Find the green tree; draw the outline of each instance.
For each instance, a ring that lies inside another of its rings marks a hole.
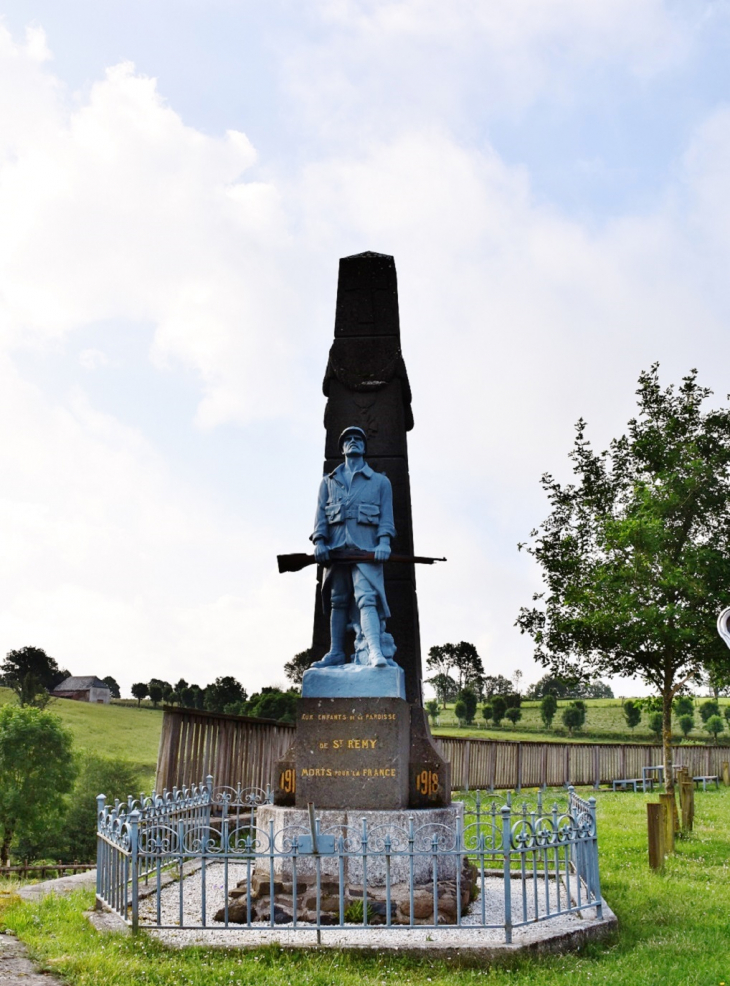
[[[294,723],[296,718],[296,704],[299,697],[299,689],[290,689],[285,692],[275,687],[267,686],[262,689],[260,693],[256,693],[245,704],[245,709],[240,709],[245,715],[285,722]],[[226,707],[226,711],[233,711]]]
[[[583,720],[583,716],[580,709],[572,703],[565,707],[562,713],[562,722],[568,729],[569,735],[573,736],[573,730],[580,727]]]
[[[441,672],[426,680],[432,686],[436,692],[437,698],[441,704],[442,708],[446,708],[447,702],[456,697],[458,689],[455,680],[447,674]]]
[[[522,714],[520,707],[516,706],[512,706],[507,708],[505,713],[506,717],[511,722],[514,727],[521,718]]]
[[[32,646],[27,646],[16,650],[12,650],[7,653],[4,663],[0,668],[5,684],[9,687],[21,684],[26,675],[31,674],[40,682],[41,687],[50,692],[66,678],[70,676],[70,672],[60,668],[56,660],[48,655],[43,649]]]
[[[468,725],[472,723],[475,717],[477,708],[478,701],[476,692],[471,688],[464,688],[459,694],[458,699],[464,703],[465,709],[465,714],[463,718]]]
[[[542,697],[540,704],[540,712],[541,718],[546,728],[550,728],[557,710],[557,700],[554,694],[548,693]]]
[[[694,702],[692,697],[688,695],[678,695],[674,700],[673,705],[673,709],[675,716],[679,717],[688,715],[692,716],[694,712]]]
[[[309,669],[315,658],[314,650],[310,647],[308,649],[298,653],[292,660],[284,664],[284,673],[294,686],[301,687],[304,672]]]
[[[91,862],[96,859],[96,835],[97,795],[106,794],[107,803],[113,804],[115,799],[126,801],[127,796],[138,792],[141,783],[139,769],[131,762],[117,758],[107,758],[93,754],[85,754],[80,764],[80,769],[62,831],[62,847],[58,857],[65,861]]]
[[[427,669],[437,674],[445,674],[453,678],[452,671],[456,673],[458,691],[472,685],[476,690],[480,690],[484,675],[484,668],[475,646],[468,642],[462,641],[457,644],[448,643],[430,648],[426,662]]]
[[[710,391],[699,386],[693,370],[678,388],[661,388],[656,364],[639,378],[638,416],[629,422],[628,434],[612,441],[608,452],[595,454],[586,438],[586,422],[579,420],[572,458],[576,482],[564,485],[547,474],[542,481],[553,512],[534,533],[528,550],[542,567],[546,591],[535,595],[535,606],[522,608],[517,621],[522,631],[534,637],[536,659],[555,674],[587,679],[598,674],[636,676],[652,686],[662,698],[664,767],[668,788],[673,791],[672,700],[684,685],[705,669],[728,666],[729,653],[715,631],[717,601],[730,583],[730,410],[702,411]]]
[[[233,676],[224,676],[218,678],[206,687],[205,706],[208,711],[223,712],[226,706],[233,703],[245,702],[247,696],[244,688]]]
[[[121,699],[121,692],[119,684],[113,676],[109,675],[101,679],[107,684],[110,689],[111,694],[111,698],[117,699]]]
[[[63,796],[72,788],[75,774],[71,735],[62,725],[58,716],[36,708],[6,705],[0,709],[0,864],[7,865],[14,838],[24,838],[30,841],[40,838],[46,829],[58,824],[66,808]]]
[[[51,697],[49,693],[43,686],[37,676],[30,672],[25,675],[21,681],[13,681],[12,686],[15,692],[20,706],[30,706],[43,709],[48,705]]]
[[[642,711],[640,707],[632,699],[627,699],[623,704],[622,710],[627,726],[633,731],[640,722],[641,721]]]
[[[718,735],[725,730],[725,723],[720,715],[712,715],[705,721],[704,728],[709,734],[713,736],[716,745],[718,741]]]
[[[538,699],[547,694],[552,693],[558,698],[614,698],[613,692],[610,686],[602,681],[578,681],[557,677],[549,674],[544,676],[527,691],[526,698],[533,700]]]
[[[148,692],[154,708],[157,708],[157,706],[163,697],[163,685],[156,681],[150,681],[148,688]]]
[[[458,721],[461,727],[466,722],[467,708],[465,701],[460,697],[455,703],[454,708],[454,714]]]
[[[688,714],[683,714],[678,717],[678,724],[684,738],[687,738],[695,725],[694,715]]]
[[[437,723],[439,711],[439,702],[436,698],[426,701],[425,706],[426,711],[431,720],[434,727]]]
[[[189,684],[183,677],[174,685],[173,692],[173,701],[177,703],[181,707],[184,703],[184,696],[189,690]]]
[[[711,717],[720,715],[719,702],[715,699],[708,699],[700,704],[699,709],[700,717],[705,724]]]
[[[724,710],[723,714],[729,725],[730,725],[730,705],[727,705]]]
[[[492,719],[493,713],[493,707],[491,703],[485,703],[482,707],[482,714],[484,719],[487,724]]]
[[[504,697],[500,695],[494,695],[491,702],[492,708],[492,719],[496,726],[499,727],[506,713],[507,707]]]
[[[579,723],[579,727],[583,726],[585,722],[587,714],[587,707],[584,700],[580,699],[576,699],[570,703],[573,706],[578,709],[581,715],[581,718]]]
[[[658,711],[648,713],[647,724],[651,732],[655,734],[658,740],[661,741],[663,736],[663,725],[664,721],[662,712]]]
[[[495,694],[506,695],[512,692],[512,684],[509,679],[501,675],[494,676],[490,675],[485,675],[483,679],[483,693],[488,700]]]
[[[131,687],[131,693],[133,697],[137,699],[139,705],[141,704],[141,700],[147,697],[149,693],[149,689],[147,684],[142,682],[136,682]],[[161,689],[160,691],[160,698],[161,696]]]

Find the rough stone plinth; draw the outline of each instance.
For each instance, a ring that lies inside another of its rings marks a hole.
[[[308,698],[395,698],[405,700],[405,674],[400,666],[374,667],[353,663],[349,663],[339,667],[323,668],[310,668],[304,674],[302,684],[302,698]]]
[[[345,850],[357,854],[344,857],[344,884],[357,886],[363,883],[362,835],[364,822],[367,830],[367,884],[375,887],[384,885],[386,878],[386,859],[384,853],[384,839],[387,834],[391,839],[390,876],[392,884],[409,882],[410,865],[408,834],[412,818],[414,837],[413,880],[416,885],[426,884],[433,880],[433,857],[429,852],[434,835],[438,838],[440,850],[456,849],[457,827],[463,831],[463,802],[453,802],[448,808],[386,811],[346,810],[316,810],[320,834],[345,839]],[[257,835],[259,853],[268,851],[270,837],[273,832],[275,853],[291,852],[291,838],[311,835],[308,810],[268,805],[257,808]],[[440,852],[437,856],[436,873],[438,880],[455,880],[459,856]],[[320,859],[320,880],[339,883],[340,875],[338,855],[321,855]],[[291,856],[274,856],[274,879],[288,884],[292,882],[293,869]],[[316,878],[316,865],[311,855],[297,859],[297,880],[310,884]],[[255,873],[261,880],[269,880],[269,859],[256,859]]]

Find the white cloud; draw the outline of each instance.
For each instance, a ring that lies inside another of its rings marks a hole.
[[[109,365],[109,358],[103,351],[92,348],[82,350],[79,354],[79,364],[86,370],[92,371],[101,367]]]
[[[109,68],[106,79],[93,85],[87,102],[71,108],[58,86],[48,84],[46,71],[29,49],[9,46],[4,36],[6,62],[20,63],[28,80],[27,91],[42,93],[46,102],[24,100],[30,121],[11,119],[5,132],[7,153],[0,165],[0,206],[5,220],[0,253],[0,311],[6,344],[15,346],[61,339],[78,326],[112,318],[155,324],[154,357],[159,362],[178,361],[200,373],[205,393],[199,416],[201,424],[211,425],[222,419],[255,417],[272,412],[271,378],[286,372],[291,349],[282,338],[273,346],[274,327],[286,322],[288,298],[279,288],[279,270],[288,235],[277,192],[271,184],[243,180],[256,158],[246,135],[233,131],[214,139],[186,126],[158,94],[155,80],[137,75],[128,63]]]
[[[315,492],[306,475],[288,479],[286,517],[276,496],[259,517],[246,507],[222,509],[201,483],[182,479],[164,448],[155,446],[144,432],[100,411],[83,388],[56,397],[27,383],[14,360],[19,349],[72,350],[85,371],[111,366],[115,334],[150,325],[152,363],[173,373],[191,369],[199,379],[198,425],[237,424],[257,433],[279,415],[292,435],[322,412],[319,387],[332,327],[337,257],[369,248],[395,254],[399,272],[404,351],[414,390],[415,429],[410,440],[416,543],[420,551],[449,555],[449,565],[419,574],[424,647],[452,638],[476,640],[493,672],[508,673],[519,663],[533,679],[529,644],[512,627],[518,606],[528,601],[538,575],[514,546],[547,511],[537,481],[544,469],[564,470],[575,418],[585,415],[600,446],[627,421],[638,371],[659,357],[673,379],[695,364],[722,395],[725,342],[729,135],[728,111],[719,108],[697,131],[676,179],[652,215],[624,215],[596,230],[534,199],[528,169],[508,166],[488,141],[456,139],[443,106],[462,104],[475,78],[493,105],[505,91],[513,108],[559,88],[595,59],[643,76],[686,58],[686,41],[663,4],[556,2],[436,5],[424,3],[333,3],[320,7],[334,34],[295,55],[298,95],[308,100],[312,138],[279,179],[267,175],[247,137],[237,130],[215,138],[187,125],[150,80],[124,62],[76,98],[53,76],[40,32],[18,46],[0,29],[0,82],[13,81],[18,99],[0,110],[0,345],[0,534],[4,547],[0,638],[8,647],[37,642],[73,669],[132,679],[156,674],[205,682],[206,674],[235,673],[253,687],[280,676],[281,663],[309,642],[311,583],[277,578],[271,561]],[[109,325],[90,345],[75,342],[75,333],[92,325]],[[336,152],[318,136],[337,131],[348,148]],[[277,465],[267,480],[275,487],[285,472]],[[462,58],[472,81],[453,71]]]
[[[337,145],[365,147],[370,140],[408,127],[428,125],[436,120],[480,138],[493,120],[518,118],[533,103],[570,106],[606,92],[627,79],[642,83],[685,63],[695,51],[704,5],[694,3],[678,8],[660,0],[488,0],[321,0],[316,9],[317,40],[294,38],[284,50],[290,89],[307,123],[321,138]]]

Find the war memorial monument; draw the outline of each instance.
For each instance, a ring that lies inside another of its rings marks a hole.
[[[450,802],[450,769],[432,742],[422,703],[421,662],[406,433],[413,427],[410,387],[401,349],[396,274],[393,257],[367,252],[340,261],[334,337],[324,378],[325,461],[311,536],[318,573],[314,607],[313,666],[304,674],[293,747],[279,768],[276,805],[344,810],[448,809]],[[286,556],[280,559],[280,568],[286,568]]]
[[[415,555],[406,438],[413,425],[411,393],[401,347],[395,263],[391,256],[368,252],[340,260],[334,335],[324,378],[324,475],[312,498],[311,551],[278,556],[279,571],[291,579],[315,575],[312,664],[304,674],[294,729],[260,719],[166,707],[158,763],[158,794],[126,805],[98,799],[97,907],[111,909],[134,929],[145,926],[173,936],[217,930],[230,942],[299,944],[329,928],[333,947],[416,948],[419,952],[455,946],[490,960],[501,941],[508,949],[518,928],[524,947],[569,947],[611,931],[616,921],[601,899],[594,798],[583,799],[570,786],[567,807],[543,803],[540,790],[531,805],[479,792],[451,801],[451,767],[433,741],[423,707],[416,566],[446,560]],[[251,786],[252,764],[260,780]]]

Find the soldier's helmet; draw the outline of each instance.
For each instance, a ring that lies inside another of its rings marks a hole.
[[[350,435],[355,435],[359,437],[363,440],[365,447],[365,452],[367,452],[367,436],[364,430],[357,426],[349,426],[343,430],[338,439],[338,448],[341,453],[345,438]]]

